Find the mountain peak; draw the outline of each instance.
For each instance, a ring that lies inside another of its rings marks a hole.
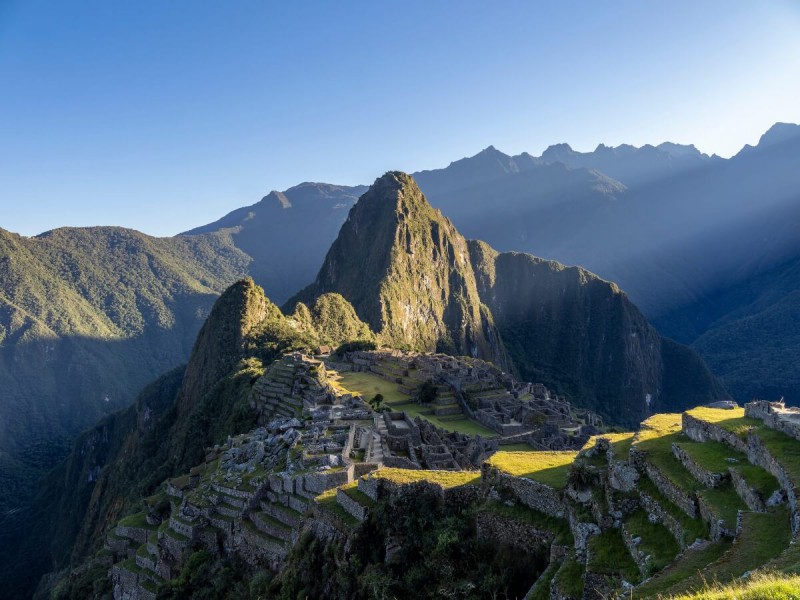
[[[262,198],[261,202],[265,203],[269,203],[276,202],[284,209],[293,207],[285,193],[280,191],[274,190],[267,195]]]
[[[333,292],[341,294],[351,303],[359,317],[379,334],[383,343],[390,346],[428,351],[444,351],[489,359],[504,367],[506,363],[503,347],[479,298],[466,241],[446,218],[429,204],[412,177],[400,171],[391,171],[378,178],[351,210],[327,256],[315,282],[286,304],[288,308],[298,301],[310,304],[323,294]]]
[[[778,122],[769,128],[761,137],[757,146],[762,148],[800,139],[800,125],[789,123]]]

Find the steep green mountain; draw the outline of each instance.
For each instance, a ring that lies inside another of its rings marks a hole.
[[[496,252],[483,242],[467,242],[441,214],[430,206],[410,176],[393,172],[380,177],[354,208],[325,260],[316,281],[295,298],[306,301],[331,290],[343,295],[386,345],[421,350],[434,350],[484,357],[520,373],[524,379],[541,382],[616,423],[636,424],[655,410],[681,409],[728,396],[693,350],[662,338],[618,287],[580,268],[569,268],[525,254]]]
[[[478,356],[507,367],[505,354],[489,313],[481,303],[470,266],[467,243],[449,221],[429,205],[411,177],[403,173],[391,172],[378,179],[353,208],[326,257],[316,281],[286,305],[291,307],[295,301],[311,301],[328,292],[337,292],[350,301],[359,316],[375,330],[385,344],[394,347]]]
[[[653,411],[681,409],[724,397],[726,393],[695,353],[686,347],[661,337],[619,288],[579,267],[568,267],[521,253],[498,253],[482,241],[469,241],[470,257],[477,276],[479,294],[491,311],[513,363],[525,380],[540,381],[617,423],[637,423]]]
[[[349,338],[338,337],[332,328],[319,332],[296,315],[285,317],[250,278],[234,284],[219,297],[197,337],[187,366],[169,373],[144,390],[134,405],[110,416],[79,437],[67,459],[42,481],[32,506],[22,515],[10,515],[2,540],[0,597],[24,597],[45,570],[66,566],[73,557],[77,559],[98,546],[100,534],[154,490],[165,478],[179,474],[204,460],[206,447],[224,440],[226,436],[253,427],[256,417],[249,405],[249,393],[253,383],[277,356],[297,348],[310,348],[319,344],[321,336],[337,345]],[[370,336],[366,326],[353,318],[353,309],[340,297],[323,296],[319,304],[333,307],[319,309],[340,324],[350,316],[346,329]]]
[[[225,235],[213,234],[189,238],[158,239],[120,228],[59,229],[30,239],[0,230],[0,389],[4,390],[0,415],[0,513],[8,510],[26,496],[34,479],[62,457],[74,435],[107,414],[130,404],[137,391],[159,374],[185,361],[196,335],[217,295],[246,270],[249,260]]]

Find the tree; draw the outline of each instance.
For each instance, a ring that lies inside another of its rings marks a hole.
[[[435,400],[437,395],[437,387],[430,379],[420,385],[417,391],[417,401],[419,404],[426,405],[432,404]]]
[[[368,401],[369,405],[371,406],[373,410],[377,411],[381,408],[384,398],[382,394],[378,393],[373,398]]]

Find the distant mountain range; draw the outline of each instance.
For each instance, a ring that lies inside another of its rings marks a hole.
[[[83,558],[88,551],[96,551],[108,526],[128,510],[135,498],[152,494],[160,482],[203,461],[207,448],[224,440],[226,435],[255,426],[256,414],[250,408],[249,389],[274,359],[290,349],[313,347],[323,341],[337,345],[345,341],[374,340],[383,346],[418,351],[437,351],[486,359],[565,393],[578,404],[600,412],[611,422],[630,425],[657,410],[677,410],[728,397],[693,350],[662,338],[618,287],[578,267],[568,267],[521,253],[498,253],[483,242],[467,241],[441,212],[431,207],[410,175],[393,171],[378,179],[351,209],[314,282],[279,309],[250,278],[236,283],[220,296],[196,339],[187,368],[175,370],[149,385],[133,406],[111,415],[80,437],[67,459],[43,481],[27,516],[0,530],[0,569],[13,570],[15,576],[0,578],[0,593],[7,595],[34,584],[42,570]],[[7,537],[22,539],[18,546],[8,543]]]
[[[800,126],[778,123],[753,147],[746,147],[730,160],[704,155],[693,147],[668,143],[638,148],[626,145],[580,153],[563,144],[550,147],[538,158],[525,153],[511,157],[492,147],[441,169],[412,174],[432,205],[442,211],[465,238],[481,239],[500,252],[521,251],[583,267],[619,285],[666,336],[694,345],[738,400],[785,395],[788,401],[800,401],[800,378],[795,367],[800,347],[800,314],[798,304],[800,245]],[[170,239],[157,239],[119,228],[61,229],[28,239],[0,230],[0,383],[4,400],[0,409],[0,509],[9,510],[28,494],[34,479],[65,453],[69,439],[104,415],[130,403],[147,380],[188,360],[190,345],[217,295],[238,278],[250,274],[279,305],[313,282],[351,207],[367,188],[307,182],[281,192],[271,192],[256,204],[234,211],[218,221]]]

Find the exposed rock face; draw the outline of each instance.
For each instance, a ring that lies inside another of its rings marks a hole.
[[[308,302],[328,292],[340,293],[351,302],[358,315],[376,331],[387,345],[417,350],[433,350],[485,358],[507,367],[505,354],[490,313],[482,306],[476,287],[466,242],[449,221],[429,205],[411,177],[403,173],[391,172],[378,179],[352,210],[330,250],[315,282],[294,299]]]
[[[498,253],[482,241],[469,241],[469,249],[481,300],[489,307],[514,365],[525,380],[540,381],[614,421],[634,425],[654,411],[691,406],[726,395],[696,355],[686,347],[662,339],[640,312],[614,283],[608,282],[579,267],[569,267],[521,253]],[[664,343],[669,343],[668,361],[663,352]],[[692,380],[692,385],[684,386],[685,379]]]

